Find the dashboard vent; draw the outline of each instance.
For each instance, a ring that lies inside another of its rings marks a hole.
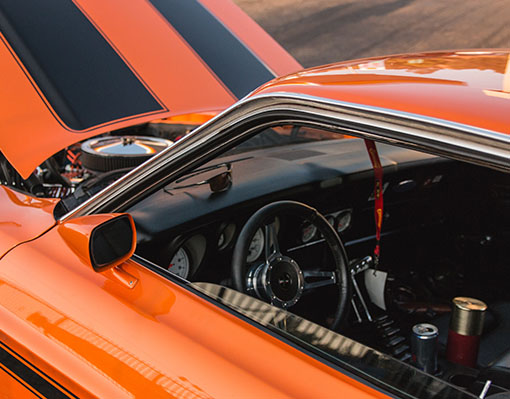
[[[321,155],[324,155],[324,153],[318,151],[308,150],[296,150],[292,151],[288,151],[282,152],[275,154],[270,155],[271,158],[275,158],[280,159],[291,161],[301,159],[313,157]]]

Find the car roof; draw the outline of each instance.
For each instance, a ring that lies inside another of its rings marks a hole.
[[[328,65],[309,69],[277,79],[263,86],[253,94],[294,93],[384,109],[452,122],[504,134],[510,134],[510,50],[466,50],[396,55],[386,57],[365,59]]]
[[[189,0],[181,2],[133,0],[121,3],[113,0],[80,0],[72,2],[32,2],[28,8],[24,2],[8,2],[0,5],[0,77],[2,88],[0,103],[0,150],[23,177],[27,178],[37,166],[54,153],[76,142],[101,133],[161,118],[192,113],[216,113],[226,108],[258,86],[277,76],[301,69],[300,65],[261,28],[229,0]]]

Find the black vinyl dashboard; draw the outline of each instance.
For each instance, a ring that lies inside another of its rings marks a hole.
[[[337,230],[343,241],[350,258],[365,255],[373,245],[375,230],[373,218],[373,170],[363,141],[358,139],[339,139],[252,150],[225,156],[211,162],[203,168],[208,173],[192,175],[196,184],[171,184],[142,201],[129,210],[136,223],[138,238],[138,254],[188,279],[219,282],[228,279],[232,248],[239,232],[246,220],[260,207],[271,202],[284,199],[302,202],[318,209]],[[402,245],[402,238],[414,233],[418,234],[442,222],[445,202],[448,197],[446,181],[451,178],[455,163],[438,157],[392,146],[377,144],[384,171],[384,198],[385,202],[383,238],[388,256]],[[280,236],[288,237],[285,248],[290,252],[312,247],[322,241],[309,226],[282,220]],[[231,168],[232,185],[222,192],[213,192],[206,183],[208,178],[225,165]],[[391,245],[391,236],[399,235],[395,249]],[[254,243],[254,252],[259,251],[260,246]]]

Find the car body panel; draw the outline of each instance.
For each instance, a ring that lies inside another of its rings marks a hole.
[[[257,90],[256,94],[280,92],[290,92],[394,110],[459,123],[510,135],[510,115],[508,111],[510,104],[510,55],[508,50],[467,50],[452,52],[418,53],[344,62],[306,70],[293,75],[279,78]]]
[[[80,397],[188,397],[199,398],[222,397],[330,397],[339,392],[353,398],[385,397],[385,395],[310,357],[287,344],[230,314],[184,288],[156,274],[132,260],[119,267],[138,281],[131,290],[120,284],[113,272],[93,273],[54,228],[39,238],[16,248],[3,258],[0,273],[1,320],[10,320],[2,328],[1,340],[11,352],[28,361],[30,367],[37,369],[61,384],[61,390]],[[258,356],[242,355],[247,347]],[[26,284],[28,274],[32,283]]]
[[[47,158],[68,145],[101,133],[160,118],[193,113],[218,112],[278,73],[289,73],[299,68],[299,64],[252,21],[249,29],[240,39],[232,32],[239,31],[239,23],[250,19],[242,11],[223,2],[224,7],[215,6],[210,8],[221,13],[221,21],[197,0],[189,2],[162,3],[185,12],[191,3],[194,7],[184,27],[175,28],[156,7],[157,1],[133,0],[127,8],[122,1],[81,0],[64,4],[56,1],[47,4],[35,3],[25,9],[25,3],[6,3],[0,10],[3,28],[0,48],[3,95],[1,102],[0,125],[2,131],[15,133],[2,135],[1,151],[24,178]],[[235,52],[227,46],[219,45],[216,37],[205,32],[197,39],[185,28],[196,23],[193,12],[202,20],[208,21],[212,29],[236,45]],[[224,82],[216,69],[219,65],[229,67],[224,71],[238,78],[243,86],[235,89]],[[51,6],[51,21],[38,18],[39,13]],[[203,53],[196,52],[182,34],[188,34]],[[121,102],[125,104],[116,111],[109,113],[104,109]],[[262,72],[258,75],[251,74],[250,65]],[[244,57],[246,63],[238,64],[237,57]],[[87,59],[90,49],[98,50]],[[80,29],[71,29],[72,24],[79,25]]]
[[[302,69],[303,67],[292,57],[286,51],[282,51],[282,47],[265,31],[252,19],[247,16],[238,6],[229,0],[201,0],[201,3],[205,6],[218,18],[243,42],[278,76],[283,76]]]
[[[32,399],[36,399],[40,397],[38,396],[25,386],[22,382],[17,379],[17,377],[13,376],[2,369],[0,369],[0,385],[4,390],[3,395],[7,398]]]
[[[53,214],[53,209],[59,200],[52,199],[36,198],[23,193],[18,192],[4,186],[0,186],[0,227],[0,258],[9,250],[20,243],[30,240],[38,236],[56,224]]]

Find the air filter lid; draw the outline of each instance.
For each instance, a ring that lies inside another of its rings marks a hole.
[[[82,153],[80,159],[84,168],[104,172],[113,170],[137,166],[154,155],[162,151],[171,145],[172,141],[161,138],[136,136],[108,136],[104,137],[89,139],[81,145]]]

